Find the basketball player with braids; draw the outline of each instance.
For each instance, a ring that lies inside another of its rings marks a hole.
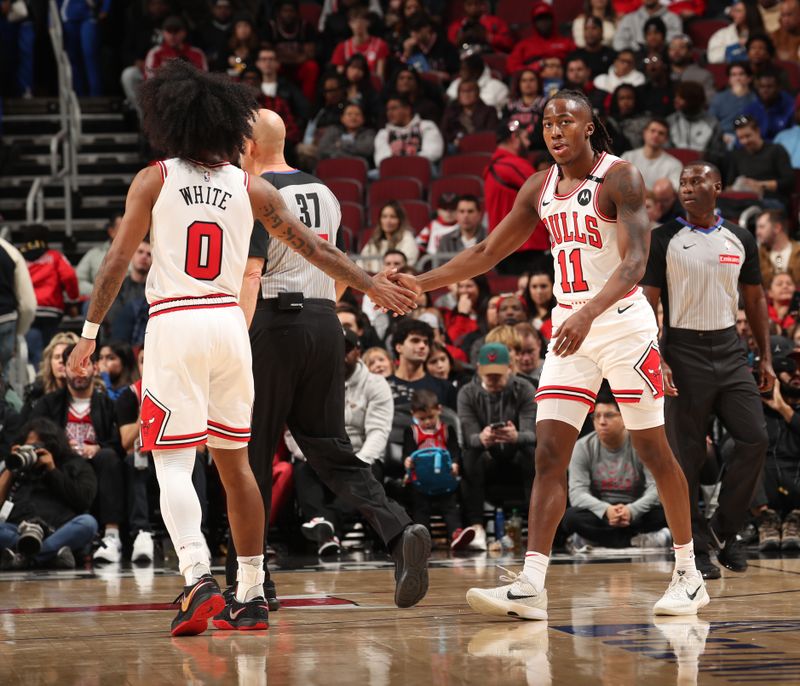
[[[86,374],[98,329],[118,291],[136,247],[149,231],[153,260],[145,291],[150,305],[140,415],[141,450],[152,451],[161,492],[161,510],[186,582],[171,630],[173,636],[199,634],[207,628],[207,620],[218,615],[229,629],[266,629],[269,613],[263,594],[263,503],[247,458],[253,390],[250,344],[244,314],[238,303],[254,220],[259,220],[272,237],[284,243],[332,277],[367,293],[379,305],[403,314],[413,308],[414,293],[390,282],[385,274],[371,278],[342,253],[295,218],[272,185],[233,166],[251,132],[255,103],[247,91],[224,76],[205,74],[181,60],[171,60],[142,85],[140,96],[144,129],[153,146],[169,158],[139,172],[130,186],[119,231],[97,274],[82,337],[67,362],[73,374]],[[201,528],[201,507],[191,482],[196,446],[207,443],[227,494],[228,517],[239,558],[235,596],[227,606],[212,574]]]
[[[492,589],[470,589],[466,597],[472,608],[485,614],[543,620],[547,618],[546,574],[553,538],[566,507],[567,489],[566,472],[578,433],[588,412],[592,410],[603,377],[609,381],[638,455],[654,476],[675,544],[675,571],[666,593],[654,606],[655,614],[692,615],[709,602],[702,576],[695,569],[687,482],[665,439],[662,384],[655,317],[638,284],[646,268],[650,237],[644,202],[645,190],[641,175],[634,167],[609,153],[609,137],[584,94],[564,89],[548,101],[543,113],[543,137],[556,164],[530,177],[520,190],[513,208],[486,240],[462,252],[445,265],[415,278],[404,275],[391,277],[418,291],[430,291],[485,272],[522,245],[541,218],[548,226],[555,265],[557,306],[553,313],[554,336],[547,353],[538,390],[536,473],[529,511],[528,548],[522,573],[502,578],[511,583]]]

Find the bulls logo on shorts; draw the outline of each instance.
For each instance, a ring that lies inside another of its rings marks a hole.
[[[577,197],[577,202],[582,206],[587,206],[591,202],[592,194],[591,189],[584,189],[580,191]]]
[[[652,392],[654,399],[659,399],[664,395],[660,353],[655,343],[651,342],[643,355],[634,367],[637,372],[644,380]]]
[[[140,434],[143,450],[152,450],[162,436],[166,423],[169,418],[170,410],[160,403],[146,390],[144,393],[140,410]]]

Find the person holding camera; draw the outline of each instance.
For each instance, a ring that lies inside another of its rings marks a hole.
[[[491,501],[497,487],[513,486],[518,492],[518,500],[529,500],[534,474],[535,427],[536,417],[535,390],[530,383],[512,373],[508,348],[501,343],[489,343],[480,348],[478,359],[478,372],[473,382],[463,387],[458,393],[458,415],[461,421],[464,440],[463,463],[463,488],[466,523],[477,532],[469,547],[475,549],[486,549],[486,537],[483,521],[483,505],[489,493]]]
[[[66,433],[53,422],[45,418],[37,418],[28,422],[20,432],[26,444],[12,446],[11,451],[0,464],[0,565],[3,570],[48,566],[64,569],[76,568],[75,556],[88,547],[97,531],[98,525],[94,517],[87,513],[97,493],[97,481],[90,465],[71,450]]]
[[[92,509],[104,530],[104,535],[100,547],[94,554],[94,560],[101,562],[120,562],[122,547],[119,531],[120,524],[125,518],[124,456],[114,403],[106,394],[95,387],[96,366],[92,365],[87,376],[78,376],[66,369],[66,387],[44,395],[33,407],[30,417],[45,417],[55,422],[66,433],[71,448],[92,467],[98,482],[97,497]],[[75,345],[71,344],[63,350],[62,357],[65,366]]]
[[[748,568],[746,552],[739,546],[736,535],[748,516],[748,510],[765,460],[768,441],[760,392],[771,392],[775,380],[769,342],[769,324],[756,241],[747,230],[724,219],[714,211],[723,186],[718,168],[702,160],[688,164],[680,174],[679,199],[687,214],[654,229],[647,267],[641,285],[655,312],[661,299],[664,315],[661,353],[667,436],[685,474],[689,488],[696,567],[707,578],[720,578],[720,569],[710,562],[709,545],[718,548],[718,561],[732,571],[743,572]],[[725,466],[717,509],[709,522],[701,515],[698,505],[700,473],[707,458],[706,439],[711,414],[718,416],[736,444]],[[760,353],[754,377],[735,327],[740,291],[752,335]],[[643,376],[650,361],[643,358],[639,365]]]

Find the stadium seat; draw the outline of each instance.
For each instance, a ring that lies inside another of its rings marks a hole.
[[[685,148],[670,148],[665,150],[665,152],[678,159],[684,166],[691,162],[701,159],[703,156],[703,152],[697,150]]]
[[[800,66],[795,62],[776,60],[775,63],[778,69],[782,71],[786,71],[792,91],[796,92],[796,91],[800,90]]]
[[[577,16],[583,13],[584,9],[584,0],[559,0],[552,4],[556,28],[560,29],[565,25],[570,25],[571,31],[571,24]],[[524,21],[516,23],[522,24],[530,23],[530,6],[528,6],[528,16]],[[527,3],[516,3],[521,7],[525,7]]]
[[[466,175],[455,175],[438,179],[434,181],[431,187],[430,198],[430,203],[432,207],[437,207],[439,198],[443,193],[450,192],[459,195],[471,194],[483,198],[483,185],[481,177]]]
[[[508,76],[506,68],[506,61],[509,56],[505,53],[490,53],[483,56],[485,64],[494,72],[498,73],[501,80],[503,80]]]
[[[729,25],[729,21],[714,19],[697,19],[687,24],[686,32],[692,40],[695,48],[706,49],[710,38],[715,32]]]
[[[728,87],[728,80],[727,72],[728,64],[708,64],[704,67],[712,74],[714,82],[714,86],[716,90],[721,91]]]
[[[496,134],[494,131],[485,131],[466,135],[459,141],[459,152],[463,154],[470,153],[493,153],[497,145]]]
[[[323,180],[335,178],[349,178],[354,179],[360,182],[362,186],[366,186],[367,180],[367,163],[363,158],[353,157],[341,157],[322,160],[318,163],[316,170],[316,175]]]
[[[301,2],[298,9],[301,18],[313,26],[316,31],[318,25],[320,16],[322,11],[322,6],[315,2]]]
[[[394,157],[385,158],[380,164],[379,169],[379,175],[380,179],[400,177],[409,177],[418,179],[424,187],[428,187],[430,183],[432,174],[430,161],[426,158],[421,156],[414,156]]]
[[[358,204],[363,204],[364,199],[363,186],[360,182],[350,178],[332,178],[324,180],[326,184],[340,202],[350,202]]]
[[[531,9],[533,3],[525,2],[518,0],[500,0],[496,7],[495,14],[500,18],[505,20],[513,30],[519,25],[530,23],[531,19]],[[578,10],[575,14],[580,13],[583,4],[582,0],[578,4]]]
[[[491,155],[484,153],[472,153],[448,156],[444,158],[442,162],[442,177],[464,174],[478,176],[482,176],[483,172],[491,159]]]
[[[425,200],[402,200],[400,203],[406,213],[408,219],[415,232],[417,233],[430,222],[433,213],[430,205]]]
[[[353,237],[358,237],[364,228],[364,212],[362,204],[358,204],[349,202],[341,202],[342,221],[342,225],[348,229]],[[356,246],[351,243],[351,249],[355,250]]]
[[[423,187],[420,181],[415,178],[407,177],[397,177],[384,180],[380,180],[373,182],[370,186],[368,193],[370,211],[376,206],[381,207],[391,200],[420,200],[423,196]]]

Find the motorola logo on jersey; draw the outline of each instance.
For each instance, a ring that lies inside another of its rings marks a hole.
[[[572,242],[590,246],[599,249],[603,247],[602,236],[598,228],[598,219],[590,214],[581,216],[579,212],[574,211],[570,213],[562,212],[550,215],[545,218],[550,234],[553,245],[559,245],[563,243]]]
[[[577,197],[577,202],[582,206],[587,206],[591,202],[592,194],[591,190],[587,189],[582,189]]]

